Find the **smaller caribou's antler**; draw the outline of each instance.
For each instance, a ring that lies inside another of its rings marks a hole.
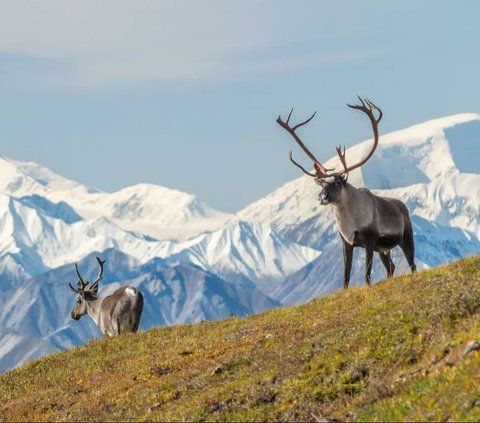
[[[99,271],[95,280],[89,289],[93,291],[93,290],[97,289],[98,285],[100,281],[103,277],[104,266],[105,260],[102,261],[99,257],[96,257],[99,267]]]
[[[78,294],[78,290],[73,287],[69,281],[68,285],[70,289],[74,292]]]
[[[78,286],[82,289],[83,289],[90,283],[88,282],[85,283],[79,271],[77,263],[75,263],[75,268],[78,280]]]
[[[77,276],[77,289],[73,288],[73,287],[69,282],[68,284],[71,290],[75,292],[76,293],[78,293],[78,290],[85,290],[85,289],[89,284],[89,282],[84,282],[84,281],[79,271],[77,263],[75,263],[75,269]]]
[[[95,280],[87,289],[87,287],[91,282],[84,282],[84,281],[79,271],[77,263],[75,263],[75,270],[77,275],[78,281],[78,286],[76,290],[69,282],[68,285],[73,292],[78,293],[79,290],[86,291],[91,291],[96,292],[98,285],[100,281],[103,277],[104,266],[105,260],[102,260],[98,257],[96,257],[99,267],[99,271]]]

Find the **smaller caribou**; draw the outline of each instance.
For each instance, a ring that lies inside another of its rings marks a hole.
[[[78,280],[77,290],[68,282],[69,288],[78,295],[71,316],[74,320],[78,320],[83,316],[87,314],[93,319],[104,336],[113,336],[128,332],[136,332],[138,329],[143,308],[143,296],[135,287],[129,286],[120,288],[108,296],[101,298],[97,295],[98,291],[98,285],[103,276],[104,265],[105,261],[97,257],[97,261],[99,266],[99,272],[94,282],[89,286],[90,282],[84,282],[79,271],[76,263],[75,268]]]

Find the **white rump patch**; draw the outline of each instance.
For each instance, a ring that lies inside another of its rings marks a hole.
[[[126,293],[129,295],[136,296],[137,294],[137,290],[135,288],[131,287],[127,287],[125,290],[125,294]]]

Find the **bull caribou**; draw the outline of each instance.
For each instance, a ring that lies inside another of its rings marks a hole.
[[[407,208],[404,203],[397,199],[375,195],[365,188],[356,188],[347,182],[349,172],[362,166],[370,159],[377,147],[379,139],[378,126],[383,114],[381,110],[372,101],[359,98],[361,105],[353,105],[347,104],[348,107],[362,111],[367,115],[371,123],[374,135],[372,147],[367,155],[355,164],[347,165],[345,147],[337,146],[336,150],[343,169],[336,172],[332,169],[328,169],[312,154],[299,137],[296,131],[314,118],[316,112],[306,120],[293,126],[289,124],[293,108],[285,121],[279,116],[276,122],[290,134],[313,163],[314,173],[308,171],[293,159],[292,150],[288,153],[292,163],[298,167],[306,174],[314,178],[321,187],[319,202],[323,205],[330,205],[333,210],[337,225],[343,244],[344,268],[343,289],[348,288],[351,270],[353,250],[356,246],[366,249],[366,261],[365,282],[370,286],[373,255],[374,251],[378,253],[387,272],[387,277],[393,276],[395,267],[390,255],[390,250],[397,246],[402,249],[412,272],[416,272],[416,266],[414,260],[414,243],[412,225]]]
[[[99,269],[97,276],[93,283],[84,281],[75,262],[75,269],[78,280],[78,285],[76,290],[69,282],[68,287],[77,294],[76,303],[71,313],[71,317],[75,320],[79,320],[83,316],[87,314],[93,319],[104,336],[113,336],[128,332],[137,332],[143,308],[143,295],[133,286],[121,287],[108,296],[101,298],[97,295],[98,291],[98,284],[103,277],[104,261],[97,257]]]

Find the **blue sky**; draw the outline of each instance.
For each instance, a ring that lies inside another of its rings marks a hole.
[[[294,119],[302,119],[317,109],[317,116],[302,133],[304,140],[321,160],[332,156],[337,143],[349,145],[370,137],[371,128],[364,116],[344,106],[359,94],[375,101],[385,111],[380,129],[383,133],[433,118],[461,112],[480,112],[480,1],[364,1],[200,1],[48,0],[40,1],[0,1],[0,154],[14,159],[35,161],[65,176],[109,192],[142,181],[191,192],[217,209],[234,212],[300,174],[289,162],[287,155],[294,143],[274,121],[280,112],[284,116],[295,105]],[[295,157],[304,159],[297,148]]]

